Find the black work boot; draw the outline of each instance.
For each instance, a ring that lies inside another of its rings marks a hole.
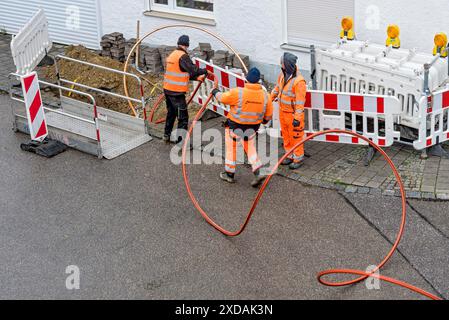
[[[251,186],[255,188],[259,187],[265,180],[266,178],[266,176],[262,175],[260,172],[260,170],[258,170],[254,172],[254,174],[255,176],[253,181],[251,182]]]
[[[296,170],[302,167],[303,165],[303,161],[299,161],[301,162],[293,162],[289,165],[289,169],[292,170]]]
[[[168,135],[164,135],[163,138],[163,142],[167,144],[170,144],[171,143],[170,138],[170,136]]]
[[[232,184],[236,182],[235,181],[234,174],[226,172],[222,172],[220,175],[221,180],[225,181]]]
[[[285,159],[281,164],[281,165],[286,166],[288,166],[293,163],[293,160],[289,158]]]

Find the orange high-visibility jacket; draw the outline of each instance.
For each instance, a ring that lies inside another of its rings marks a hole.
[[[265,121],[269,121],[272,119],[273,111],[272,103],[267,93],[262,88],[261,84],[255,84],[247,83],[244,88],[235,88],[223,94],[220,102],[230,106],[230,111],[228,117],[231,120],[236,123],[244,125],[255,125],[260,124]]]
[[[284,75],[282,71],[278,78],[278,82],[271,95],[271,99],[279,98],[280,111],[285,112],[291,113],[295,113],[295,117],[298,116],[304,112],[304,106],[306,102],[307,87],[306,82],[302,75],[298,72],[297,76],[291,78],[285,83],[284,79]]]
[[[175,92],[181,92],[185,93],[188,92],[190,75],[186,72],[183,72],[180,67],[180,60],[183,55],[187,53],[179,49],[175,49],[168,57],[166,63],[166,70],[164,78],[164,86],[163,84],[164,89]]]

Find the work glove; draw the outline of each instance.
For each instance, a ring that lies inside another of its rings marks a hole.
[[[266,128],[272,127],[272,120],[267,120],[269,121],[264,121],[263,124]]]
[[[218,79],[217,77],[214,77],[214,87],[212,88],[217,89],[219,88],[219,84]]]
[[[219,89],[215,88],[214,90],[213,88],[212,94],[215,98],[217,94],[221,92]]]
[[[202,82],[204,82],[206,78],[206,75],[202,75],[200,76],[195,80]]]
[[[293,127],[297,128],[300,127],[301,123],[300,121],[295,119],[293,122]]]

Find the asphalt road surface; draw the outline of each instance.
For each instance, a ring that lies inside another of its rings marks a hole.
[[[390,248],[400,221],[400,199],[355,195],[342,195],[333,191],[305,186],[281,177],[275,177],[262,200],[247,230],[238,238],[226,238],[209,226],[195,210],[185,191],[180,166],[173,165],[169,158],[170,147],[156,140],[112,161],[99,160],[92,156],[70,150],[52,159],[46,159],[20,150],[19,144],[27,139],[25,135],[12,132],[8,96],[0,95],[0,223],[0,299],[314,299],[423,299],[414,293],[383,282],[378,290],[368,290],[364,283],[345,288],[329,288],[321,286],[316,280],[316,273],[324,269],[341,267],[364,269],[381,261]],[[400,253],[396,254],[381,273],[409,282],[433,293],[449,297],[449,239],[449,204],[414,201]],[[195,166],[189,167],[193,188],[200,201],[213,217],[228,228],[235,229],[240,225],[256,192],[249,186],[251,175],[247,167],[238,167],[238,183],[233,186],[223,184],[218,178],[221,166]],[[76,265],[80,271],[80,290],[66,289],[66,267]]]

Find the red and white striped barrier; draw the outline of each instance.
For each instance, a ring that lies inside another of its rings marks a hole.
[[[380,146],[391,146],[400,136],[400,132],[395,131],[394,126],[394,117],[401,113],[400,101],[395,97],[358,94],[337,93],[321,91],[309,91],[307,94],[305,107],[306,119],[306,135],[309,136],[317,132],[330,129],[336,129],[347,130],[360,133]],[[313,139],[317,141],[336,143],[367,145],[367,143],[360,139],[345,135],[324,135]]]
[[[27,116],[29,129],[32,140],[39,141],[43,141],[48,134],[48,132],[42,100],[37,73],[33,72],[21,77],[21,80]]]
[[[196,65],[201,68],[205,68],[209,71],[213,73],[218,80],[219,87],[223,91],[227,91],[230,89],[238,87],[244,87],[246,80],[243,76],[233,73],[228,70],[222,68],[200,59],[196,58],[194,60]],[[210,93],[213,89],[214,84],[214,80],[212,77],[208,77],[207,79],[201,87],[198,92],[194,99],[195,102],[202,105],[207,99]],[[209,103],[208,109],[222,116],[227,117],[229,111],[229,107],[220,103],[219,103],[214,99]]]
[[[385,101],[389,97],[366,95],[358,95],[342,94],[327,92],[312,91],[307,93],[305,108],[319,109],[340,111],[349,112],[365,112],[379,114],[385,114]],[[390,99],[387,103],[390,103],[394,100]],[[386,108],[391,109],[391,104]]]
[[[219,84],[223,88],[230,89],[238,87],[244,87],[246,80],[242,75],[238,75],[231,72],[227,70],[200,59],[196,58],[194,63],[199,67],[204,69],[204,68],[213,73],[218,80]],[[213,82],[215,80],[211,77],[208,77],[209,80]]]
[[[309,136],[316,132],[331,129],[348,130],[359,133],[381,146],[391,146],[400,137],[400,133],[394,130],[394,117],[401,114],[400,100],[395,97],[358,94],[337,93],[320,91],[308,91],[305,105],[306,123],[306,134]],[[220,88],[225,91],[236,87],[243,87],[245,83],[245,78],[200,59],[195,59],[196,65],[212,72],[218,80]],[[347,135],[328,135],[319,137],[313,140],[326,142],[367,145],[365,141]],[[213,79],[209,77],[193,100],[202,105],[213,89]],[[212,101],[207,108],[226,117],[229,111],[227,106]]]
[[[414,145],[415,149],[420,150],[436,145],[449,140],[449,90],[445,89],[427,97],[423,96],[419,102],[421,114],[420,115],[420,121],[419,136],[418,140],[414,141]]]

